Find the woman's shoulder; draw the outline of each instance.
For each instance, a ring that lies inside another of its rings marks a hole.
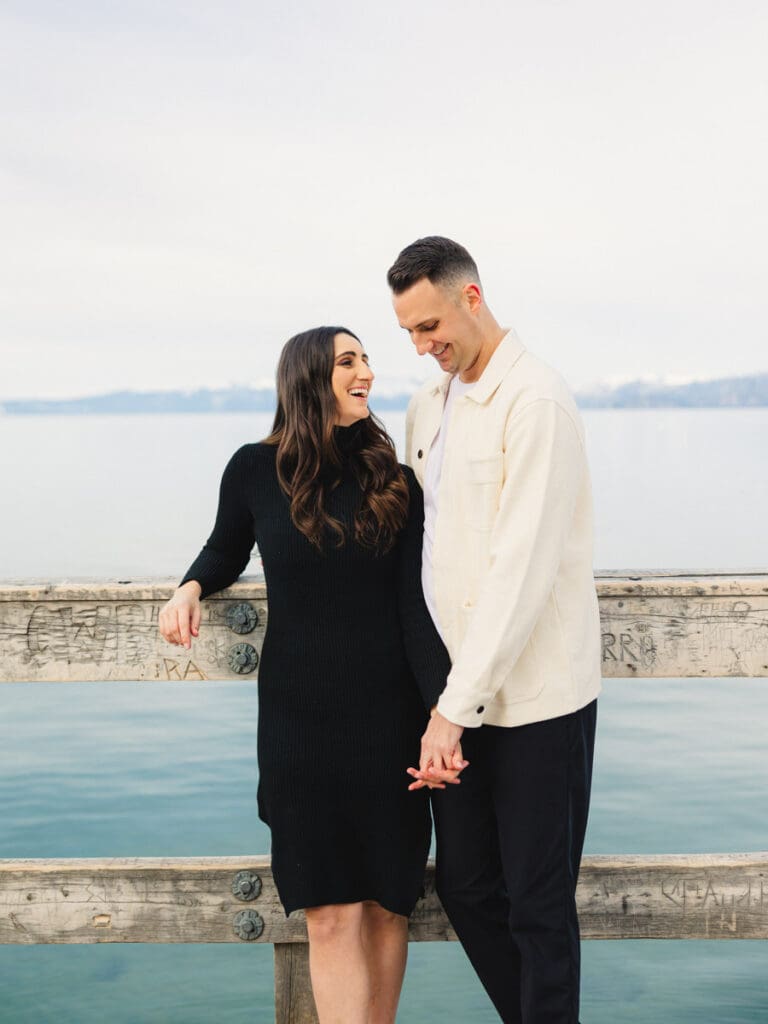
[[[275,455],[277,450],[277,446],[263,441],[251,442],[244,444],[234,452],[230,461],[243,464],[252,463],[256,461],[261,462],[268,460],[274,461]]]
[[[225,475],[231,479],[238,477],[250,477],[253,473],[262,471],[268,467],[274,468],[276,446],[259,442],[245,443],[233,453],[228,462],[225,469]]]
[[[411,467],[403,463],[397,463],[406,480],[410,488],[419,487],[419,485],[414,472]]]
[[[418,507],[423,505],[423,493],[420,485],[412,468],[402,463],[399,463],[399,468],[405,480],[411,502],[413,506]]]

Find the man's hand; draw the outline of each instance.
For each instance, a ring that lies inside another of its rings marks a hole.
[[[464,727],[453,724],[436,710],[433,710],[427,729],[422,738],[419,769],[410,768],[406,770],[415,780],[408,788],[413,791],[424,787],[444,789],[446,784],[459,784],[459,774],[469,763],[463,759],[460,741]]]

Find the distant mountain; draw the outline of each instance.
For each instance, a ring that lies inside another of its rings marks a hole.
[[[668,384],[657,381],[631,381],[615,387],[599,386],[593,389],[580,391],[575,397],[582,408],[690,408],[763,407],[768,406],[768,373],[743,377],[728,378],[705,381],[693,381],[681,384]]]
[[[145,392],[125,391],[81,398],[36,400],[32,399],[0,401],[0,414],[21,415],[63,415],[176,413],[274,412],[276,402],[274,388],[236,388],[220,389],[201,389],[194,391],[169,391]],[[377,411],[406,409],[412,390],[405,392],[377,391],[375,405]]]
[[[220,389],[202,389],[194,391],[120,392],[82,398],[50,400],[0,400],[0,414],[23,415],[60,414],[71,415],[152,413],[272,412],[275,407],[275,392],[269,387],[250,388],[233,387]],[[601,385],[578,392],[575,397],[582,408],[689,408],[768,407],[768,373],[751,376],[674,384],[660,382],[634,381],[615,386]],[[375,411],[404,410],[419,383],[398,381],[376,390],[374,406]]]
[[[70,415],[97,414],[235,412],[246,411],[272,411],[275,405],[275,395],[272,389],[229,388],[225,389],[202,389],[188,392],[176,391],[142,392],[126,391],[72,399],[18,400],[0,402],[0,411],[11,414],[66,414]]]

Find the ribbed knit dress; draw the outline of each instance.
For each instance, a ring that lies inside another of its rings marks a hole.
[[[231,584],[246,567],[255,541],[262,557],[268,594],[268,621],[259,668],[258,773],[258,814],[271,828],[273,875],[285,910],[373,899],[392,912],[409,916],[421,891],[431,829],[427,789],[409,792],[406,768],[418,764],[420,741],[427,719],[426,706],[436,703],[451,665],[424,602],[420,577],[423,518],[422,496],[411,470],[403,466],[410,492],[408,521],[392,550],[381,556],[356,543],[350,528],[362,497],[354,469],[362,439],[359,423],[333,432],[343,467],[330,472],[324,507],[347,527],[347,541],[339,549],[330,535],[321,554],[291,523],[288,497],[280,489],[276,473],[276,445],[247,444],[236,452],[224,470],[214,531],[182,581],[198,580],[204,597]]]

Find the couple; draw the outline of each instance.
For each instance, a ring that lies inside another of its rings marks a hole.
[[[367,407],[373,376],[361,340],[342,327],[317,328],[295,336],[284,347],[277,370],[277,412],[270,437],[237,450],[224,471],[214,532],[159,618],[165,639],[188,647],[200,628],[200,600],[232,583],[244,569],[257,542],[266,577],[270,613],[259,674],[259,815],[271,827],[273,873],[285,912],[306,909],[313,991],[321,1024],[387,1024],[394,1021],[406,962],[408,918],[420,894],[430,839],[430,789],[437,837],[437,888],[446,912],[503,1022],[578,1024],[579,942],[575,889],[587,816],[600,668],[598,608],[592,573],[591,502],[582,428],[573,400],[558,376],[526,351],[514,332],[500,328],[486,304],[476,265],[465,248],[446,238],[429,236],[403,249],[388,274],[395,312],[419,353],[433,355],[444,374],[412,399],[407,420],[406,467],[398,464],[391,440]]]

